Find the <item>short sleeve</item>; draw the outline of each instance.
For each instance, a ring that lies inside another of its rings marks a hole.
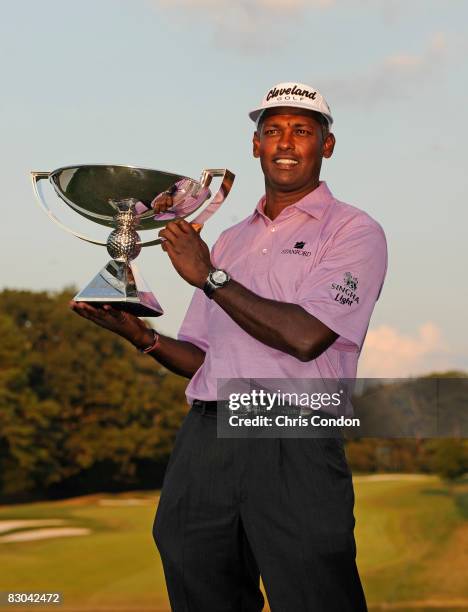
[[[207,351],[209,346],[208,339],[209,300],[205,295],[202,290],[197,288],[194,292],[189,306],[177,336],[178,339],[189,342],[195,345],[205,352]]]
[[[339,335],[334,347],[360,351],[365,338],[374,306],[380,294],[387,269],[387,246],[384,232],[376,222],[366,222],[352,221],[337,233],[321,260],[302,283],[295,297],[295,302]]]
[[[177,336],[179,340],[187,341],[195,345],[205,352],[209,349],[208,332],[208,325],[211,303],[202,290],[197,288],[194,292],[189,306]],[[223,234],[222,233],[211,250],[211,258],[213,265],[217,266],[218,255]]]

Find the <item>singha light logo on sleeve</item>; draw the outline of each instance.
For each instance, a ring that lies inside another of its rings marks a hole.
[[[357,277],[353,277],[351,273],[350,272],[346,272],[344,277],[345,285],[351,289],[356,291],[357,287],[358,281]]]
[[[347,271],[344,275],[343,284],[332,283],[331,287],[336,293],[334,299],[334,301],[351,306],[359,303],[359,297],[356,293],[358,282],[358,278]]]

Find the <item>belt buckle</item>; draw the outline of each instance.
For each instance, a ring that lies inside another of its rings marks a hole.
[[[246,406],[243,406],[236,412],[245,416],[256,416],[262,413],[263,411],[262,407],[260,406],[254,406],[250,404]]]
[[[205,415],[206,411],[206,402],[202,400],[195,399],[193,402],[193,407],[196,407],[198,412],[202,415]]]

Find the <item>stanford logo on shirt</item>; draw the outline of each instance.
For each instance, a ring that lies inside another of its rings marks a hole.
[[[298,241],[294,244],[293,248],[287,248],[282,250],[281,253],[284,254],[303,255],[301,256],[310,257],[311,255],[311,251],[307,251],[303,250],[304,245],[305,247],[306,242],[304,241]]]

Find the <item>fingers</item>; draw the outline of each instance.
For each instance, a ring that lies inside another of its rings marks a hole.
[[[111,317],[117,321],[123,320],[125,317],[124,313],[114,308],[110,304],[98,305],[92,305],[89,303],[80,301],[78,302],[73,300],[69,302],[69,307],[75,312],[81,316],[96,323],[107,321]]]
[[[167,224],[165,228],[159,231],[158,236],[162,237],[169,241],[173,243],[179,238],[185,234],[179,226],[179,222],[172,221]]]
[[[126,316],[124,312],[113,307],[109,304],[104,304],[102,307],[104,311],[117,320],[124,320]]]
[[[193,243],[190,247],[188,246],[187,239],[192,238],[204,244],[199,235],[200,232],[203,226],[202,224],[191,224],[182,219],[177,219],[179,220],[169,222],[165,228],[159,231],[158,236],[162,238],[161,247],[163,251],[167,253],[172,259],[174,255],[179,255],[189,247],[190,252],[194,247]]]
[[[93,306],[90,304],[85,302],[72,300],[69,305],[72,310],[78,314],[87,318],[93,317],[98,318],[103,316],[102,310],[97,306]]]
[[[203,228],[203,224],[191,223],[189,223],[183,219],[178,219],[180,220],[175,221],[182,232],[186,234],[199,234],[202,228]]]
[[[178,219],[176,223],[179,230],[182,234],[186,234],[186,235],[193,232],[193,230],[192,226],[183,219]]]
[[[154,209],[155,213],[165,212],[165,211],[173,206],[173,199],[172,195],[166,192],[163,192],[156,197],[151,203],[151,207]]]
[[[178,219],[168,223],[166,227],[160,231],[158,235],[168,239],[172,237],[179,237],[183,235],[191,235],[199,234],[203,226],[202,224],[192,224],[187,222],[183,219]]]
[[[102,314],[98,312],[98,308],[92,308],[92,309],[85,307],[87,306],[82,303],[77,304],[72,309],[75,313],[84,318],[96,324],[100,324],[102,320]]]
[[[172,261],[173,256],[178,255],[179,253],[171,242],[167,240],[161,244],[163,251],[167,253],[171,259]]]

